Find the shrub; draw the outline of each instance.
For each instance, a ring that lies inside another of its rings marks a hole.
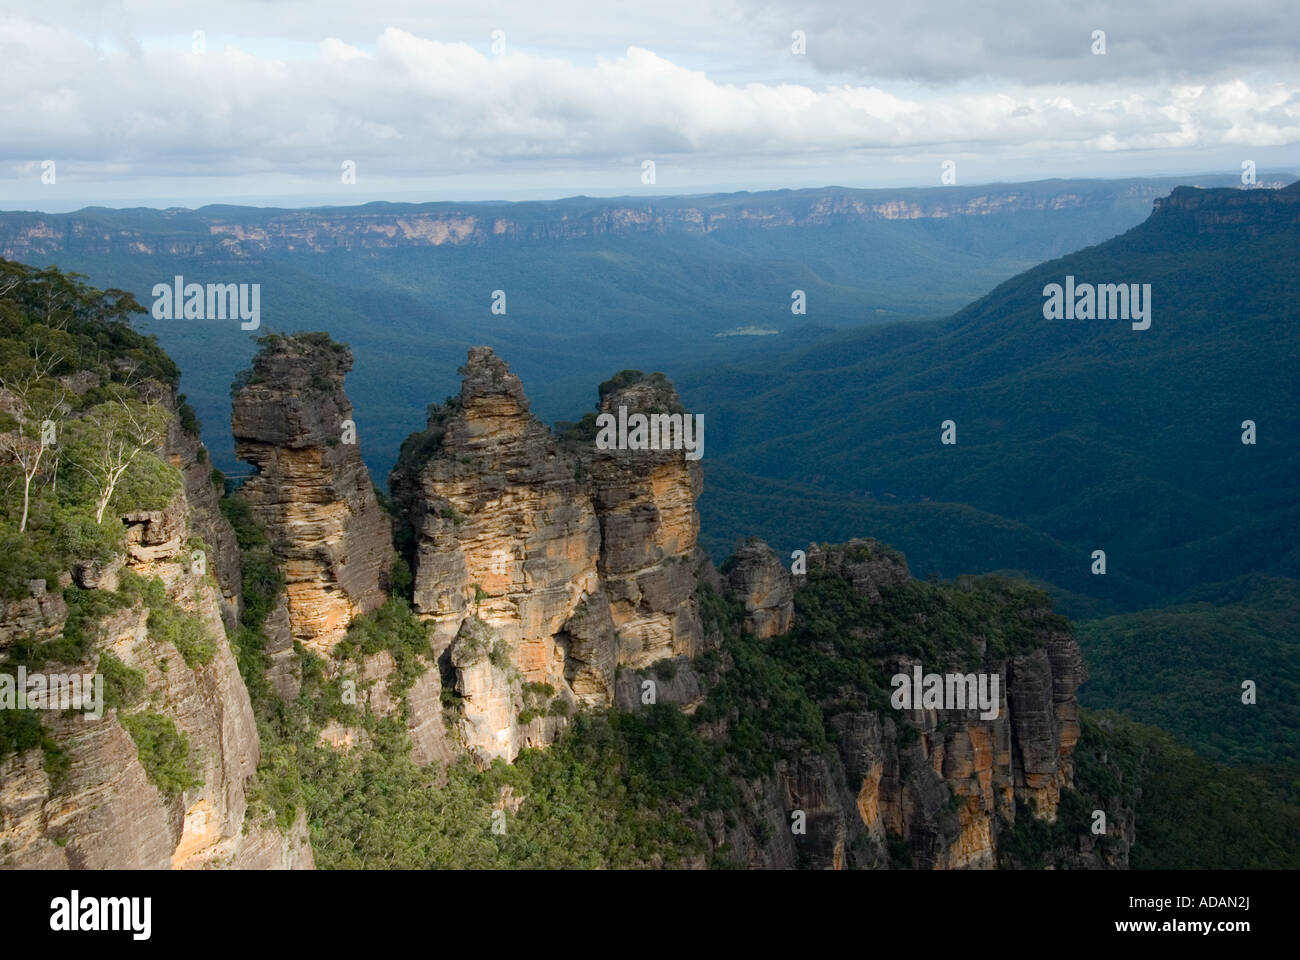
[[[396,682],[390,686],[390,691],[397,695],[408,689],[410,685],[427,667],[431,651],[429,640],[429,625],[417,617],[405,601],[391,596],[381,607],[354,620],[350,625],[343,641],[336,647],[335,656],[354,660],[386,650],[392,655],[397,667]]]
[[[108,561],[120,551],[124,542],[123,526],[119,520],[106,514],[105,522],[97,522],[89,507],[81,509],[68,507],[55,509],[52,516],[55,544],[60,556],[73,560],[85,560]]]
[[[492,647],[489,653],[488,658],[491,664],[502,671],[508,671],[512,665],[509,648],[507,644],[503,641],[498,641]]]
[[[177,730],[171,719],[158,713],[142,712],[120,717],[120,722],[135,742],[140,760],[150,781],[165,793],[175,794],[201,784],[190,764],[188,737]]]
[[[48,586],[57,575],[57,567],[51,567],[47,557],[41,555],[33,546],[29,538],[14,531],[7,531],[0,535],[0,596],[5,600],[18,600],[30,595],[29,580],[36,578],[45,578]]]
[[[141,452],[130,465],[114,493],[110,508],[105,514],[106,520],[110,513],[120,514],[136,510],[161,510],[169,505],[182,488],[183,480],[180,471],[148,452]]]
[[[196,438],[201,435],[201,424],[193,407],[189,403],[185,394],[181,394],[177,397],[178,405],[178,417],[181,428],[186,433]]]
[[[111,652],[104,652],[99,656],[98,671],[104,681],[104,707],[122,709],[130,706],[137,702],[144,692],[146,685],[146,677],[142,671],[127,666]]]
[[[151,606],[148,622],[148,628],[152,637],[158,641],[169,643],[175,647],[189,667],[193,668],[210,663],[215,653],[215,643],[204,624],[196,615],[183,611],[173,603],[165,600],[161,605]]]

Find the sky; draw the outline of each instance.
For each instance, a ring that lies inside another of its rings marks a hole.
[[[166,207],[226,203],[297,206],[391,200],[543,199],[576,195],[655,195],[815,186],[887,187],[1022,181],[1058,177],[1233,173],[1250,160],[1261,170],[1300,170],[1300,13],[1293,0],[1039,0],[1025,3],[825,2],[821,0],[625,0],[444,3],[439,0],[198,0],[0,0],[0,209],[67,211],[89,205]]]

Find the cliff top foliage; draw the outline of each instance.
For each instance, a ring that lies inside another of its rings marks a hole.
[[[327,332],[317,331],[278,332],[269,331],[255,339],[260,349],[253,359],[251,367],[237,372],[229,390],[233,401],[247,385],[271,382],[284,386],[284,364],[300,360],[307,361],[311,374],[307,386],[313,392],[327,394],[341,388],[343,377],[352,367],[353,355],[347,344],[334,341]]]
[[[173,388],[179,383],[180,371],[155,338],[132,329],[132,316],[146,312],[131,293],[113,287],[102,291],[84,283],[83,275],[51,268],[38,269],[0,258],[0,337],[29,344],[41,343],[57,354],[61,361],[52,373],[64,375],[88,371],[98,374],[103,381],[123,382],[153,379]],[[5,348],[4,361],[11,361],[12,343]]]
[[[0,599],[13,600],[29,595],[28,581],[41,578],[51,583],[78,562],[108,560],[122,548],[122,512],[165,507],[181,488],[179,472],[155,456],[171,416],[171,395],[180,373],[153,338],[131,329],[131,315],[144,311],[130,294],[116,289],[102,291],[84,284],[79,276],[0,260],[0,491]]]
[[[344,343],[334,341],[327,331],[305,331],[285,332],[269,331],[255,339],[263,354],[270,355],[279,354],[305,356],[314,355],[338,359],[351,355],[350,347]]]
[[[1048,595],[1022,582],[996,577],[963,578],[961,583],[910,581],[897,585],[881,585],[879,602],[859,595],[848,581],[833,571],[813,569],[795,594],[795,623],[790,633],[760,641],[741,629],[741,604],[702,585],[700,595],[706,633],[719,632],[732,665],[725,671],[717,654],[706,655],[701,665],[714,682],[708,698],[694,715],[701,724],[726,722],[729,736],[724,754],[748,777],[767,773],[793,742],[817,751],[826,749],[832,737],[825,712],[846,709],[889,711],[890,684],[885,664],[901,656],[918,660],[929,670],[974,670],[983,662],[1028,653],[1042,645],[1045,629],[1069,631],[1068,621],[1051,613]],[[986,643],[982,657],[977,643]]]
[[[441,448],[449,422],[462,408],[462,401],[459,395],[448,396],[444,403],[431,403],[427,409],[427,425],[425,430],[409,435],[402,443],[398,459],[393,472],[415,477],[423,466],[429,462]]]
[[[640,412],[653,413],[686,413],[685,407],[680,403],[673,383],[661,372],[646,374],[638,370],[626,369],[598,385],[598,411],[606,398],[635,386],[642,388],[637,392],[643,393],[649,400],[649,404],[639,404],[637,408]]]
[[[686,408],[681,403],[672,382],[661,372],[646,374],[639,370],[625,369],[599,384],[597,400],[594,411],[586,411],[578,421],[557,421],[553,432],[560,439],[580,443],[594,442],[598,433],[597,418],[606,398],[630,387],[641,385],[646,401],[634,403],[635,412],[652,413],[687,413]]]

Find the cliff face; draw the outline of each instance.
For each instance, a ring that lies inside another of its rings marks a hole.
[[[848,697],[822,703],[823,723],[835,733],[833,752],[805,754],[779,763],[774,774],[748,785],[751,818],[783,824],[771,844],[758,844],[745,830],[720,831],[718,835],[749,866],[885,867],[891,838],[904,841],[911,865],[926,869],[997,867],[1005,834],[1021,815],[1055,822],[1063,791],[1074,784],[1073,752],[1079,737],[1077,690],[1087,673],[1074,638],[1038,610],[1023,613],[1033,636],[1033,649],[1013,656],[993,656],[982,638],[976,638],[980,661],[976,672],[1000,677],[998,717],[985,720],[977,709],[893,709],[889,702],[864,711]],[[743,605],[746,628],[757,635],[775,633],[774,622],[789,622],[788,598],[808,581],[788,573],[764,544],[746,545],[727,566],[724,579],[732,596]],[[911,579],[902,556],[872,541],[853,541],[837,549],[812,545],[806,553],[809,575],[832,573],[873,606]],[[1073,867],[1114,866],[1098,849],[1086,845],[1068,860]],[[878,663],[886,675],[911,674],[917,658],[892,655]],[[790,810],[803,809],[808,831],[788,842]],[[1132,824],[1120,822],[1111,829],[1131,834]],[[936,671],[940,665],[924,662],[924,671]]]
[[[1244,190],[1230,189],[1204,190],[1178,186],[1169,196],[1155,200],[1153,220],[1165,221],[1194,233],[1209,233],[1244,230],[1254,236],[1278,226],[1300,223],[1300,180],[1282,189],[1271,190],[1257,188]]]
[[[611,602],[611,613],[619,641],[619,663],[638,668],[671,656],[694,657],[703,651],[703,634],[694,597],[698,548],[699,518],[696,502],[703,488],[700,460],[688,460],[682,450],[602,450],[594,446],[582,448],[601,529],[600,572]],[[604,394],[600,412],[616,417],[623,408],[627,414],[684,413],[673,387],[665,380],[650,377]]]
[[[242,609],[241,588],[241,557],[233,530],[220,512],[219,503],[222,492],[212,481],[212,467],[206,450],[197,436],[184,431],[175,397],[164,396],[170,414],[164,446],[166,461],[181,472],[186,496],[189,506],[189,520],[194,532],[206,545],[207,562],[220,590],[222,618],[228,632],[234,629]],[[128,527],[128,535],[144,534],[148,524],[131,523]]]
[[[744,626],[757,638],[764,639],[787,632],[793,623],[793,607],[794,589],[791,575],[771,548],[760,541],[744,545],[729,558],[724,575],[727,590],[743,602],[745,610]]]
[[[439,654],[457,637],[452,653],[458,692],[465,697],[463,729],[466,743],[482,755],[513,758],[523,744],[541,742],[518,725],[523,683],[548,684],[567,700],[604,701],[613,667],[601,649],[591,650],[567,629],[571,620],[586,624],[593,611],[605,610],[605,617],[573,631],[606,645],[612,628],[597,573],[599,529],[589,493],[576,478],[573,461],[561,453],[546,427],[532,416],[519,379],[487,347],[471,350],[455,409],[437,409],[432,425],[442,431],[437,452],[412,476],[396,470],[389,484],[411,521],[416,541],[413,568],[415,610],[434,624],[434,647]],[[487,657],[496,648],[509,652]]]
[[[97,721],[81,713],[40,712],[45,732],[62,753],[65,769],[53,776],[40,747],[15,754],[0,765],[0,864],[25,868],[310,868],[313,857],[302,816],[285,835],[269,817],[251,815],[246,789],[260,758],[259,740],[249,698],[230,648],[224,623],[238,606],[238,558],[233,533],[217,510],[215,492],[200,445],[173,425],[158,456],[181,470],[185,486],[164,509],[122,514],[127,552],[110,564],[93,567],[103,576],[81,575],[94,592],[121,589],[127,572],[159,580],[163,592],[133,597],[103,595],[109,610],[78,626],[93,633],[93,653],[80,664],[47,664],[44,672],[107,674],[106,656],[136,674],[139,688],[132,702],[109,707]],[[128,729],[132,718],[161,717],[188,741],[189,787],[161,790],[140,758],[145,753]],[[0,658],[18,633],[49,638],[67,629],[69,612],[61,597],[38,581],[33,586],[33,598],[5,611]],[[154,620],[168,611],[191,618],[189,624],[206,638],[207,657],[189,662]]]
[[[54,215],[14,212],[0,217],[0,256],[29,261],[67,251],[105,255],[213,257],[241,260],[271,253],[312,253],[427,248],[509,242],[567,241],[587,238],[652,233],[708,234],[713,232],[901,220],[983,217],[1000,213],[1079,208],[1105,209],[1118,199],[1115,190],[1091,182],[929,190],[820,190],[732,195],[715,198],[662,198],[647,202],[572,200],[543,205],[477,204],[470,206],[447,203],[385,205],[383,209],[279,211],[269,215],[258,210],[213,212],[180,210],[159,211],[149,220],[106,222],[103,211]],[[1123,197],[1151,201],[1168,191],[1168,183],[1142,181],[1121,187]],[[1284,186],[1281,182],[1261,181],[1260,186]]]
[[[391,559],[391,526],[378,504],[357,444],[351,404],[343,390],[343,379],[352,362],[351,352],[325,338],[300,335],[273,339],[255,359],[252,373],[235,392],[232,416],[237,456],[257,469],[239,492],[267,531],[275,555],[286,577],[287,613],[290,637],[319,652],[328,652],[342,638],[353,617],[380,606],[385,599]]]
[[[414,607],[435,629],[435,653],[450,647],[457,689],[464,697],[464,740],[478,755],[513,757],[522,745],[548,743],[564,725],[554,701],[607,707],[614,699],[614,673],[619,664],[644,665],[666,657],[699,653],[703,639],[694,603],[699,471],[681,452],[656,451],[633,460],[623,452],[562,444],[532,415],[520,381],[488,347],[469,352],[460,397],[431,409],[429,429],[411,440],[389,483],[413,533]],[[537,710],[519,706],[526,685],[549,687],[546,719],[526,717]],[[646,399],[633,387],[605,398],[605,403],[639,404]],[[499,648],[495,663],[481,655]]]

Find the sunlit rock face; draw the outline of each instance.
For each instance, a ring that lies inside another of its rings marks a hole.
[[[237,384],[231,417],[237,456],[257,468],[240,491],[265,529],[285,578],[290,634],[306,647],[325,654],[341,640],[353,618],[384,603],[392,554],[390,522],[380,509],[357,440],[352,407],[343,389],[343,378],[352,365],[351,351],[321,335],[299,335],[271,340],[254,360],[252,373]]]
[[[792,577],[775,553],[766,543],[756,541],[744,545],[728,559],[724,573],[728,589],[742,600],[745,606],[745,627],[760,640],[788,632],[793,622],[793,606],[794,590]]]
[[[604,706],[614,702],[614,673],[620,664],[636,666],[701,651],[702,634],[693,596],[697,558],[699,467],[680,451],[600,451],[592,443],[558,439],[532,414],[520,380],[490,348],[470,350],[459,396],[430,408],[429,429],[409,439],[389,484],[411,532],[415,611],[434,625],[435,653],[448,649],[471,618],[504,646],[511,670],[463,661],[452,648],[459,686],[466,687],[467,746],[485,756],[512,755],[519,745],[549,742],[564,722],[539,723],[529,706],[520,706],[514,718],[502,704],[524,701],[505,687],[548,686],[550,702]],[[635,384],[604,397],[602,402],[641,407],[659,400],[660,379],[643,388]]]
[[[673,656],[694,656],[702,652],[703,634],[695,598],[699,519],[697,501],[702,489],[702,472],[699,459],[688,459],[686,449],[632,450],[590,448],[585,460],[601,528],[601,575],[611,602],[611,612],[620,643],[620,662],[637,668]],[[605,392],[599,405],[603,414],[672,414],[687,416],[672,385],[661,375],[653,375]]]

